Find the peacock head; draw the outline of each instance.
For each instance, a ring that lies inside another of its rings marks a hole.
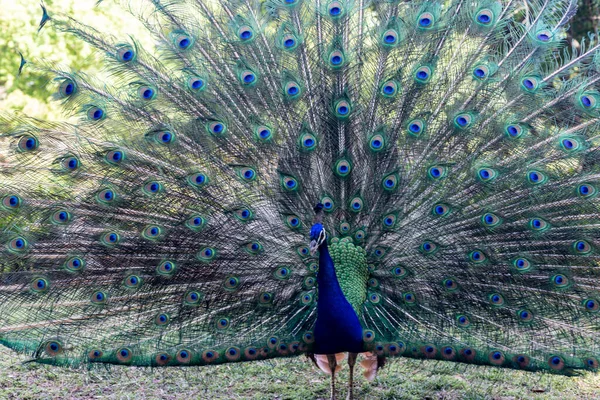
[[[317,251],[322,244],[326,241],[327,235],[324,227],[322,223],[323,213],[324,204],[319,203],[313,208],[316,214],[313,225],[310,232],[310,238],[311,242],[309,247],[311,255],[314,256]]]

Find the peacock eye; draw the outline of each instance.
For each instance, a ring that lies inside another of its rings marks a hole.
[[[39,142],[37,138],[33,136],[29,135],[24,135],[26,136],[22,136],[18,142],[17,146],[20,152],[27,152],[36,150],[39,146]]]
[[[424,120],[420,119],[412,119],[414,120],[409,121],[407,125],[407,132],[410,136],[414,137],[418,137],[420,136],[424,133],[426,128],[426,124]]]

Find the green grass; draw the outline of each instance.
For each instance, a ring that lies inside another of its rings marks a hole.
[[[219,399],[328,399],[329,377],[317,370],[305,357],[198,368],[143,369],[139,368],[113,367],[108,369],[70,370],[31,363],[22,364],[28,357],[18,355],[0,346],[0,399]],[[387,364],[374,382],[367,382],[360,373],[356,381],[355,399],[461,399],[477,399],[506,400],[513,399],[600,399],[600,375],[587,374],[574,378],[545,374],[535,374],[484,367],[474,367],[444,362],[395,359]],[[346,393],[347,365],[340,374],[338,398],[344,400]]]

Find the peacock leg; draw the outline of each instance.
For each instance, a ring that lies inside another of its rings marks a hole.
[[[358,353],[349,353],[348,356],[348,363],[350,371],[349,371],[348,392],[347,400],[353,400],[353,372],[357,357]]]
[[[335,400],[335,375],[337,364],[337,362],[335,354],[328,354],[327,357],[329,365],[329,367],[331,371],[331,384],[330,388],[331,392],[331,396],[330,398],[331,400]]]

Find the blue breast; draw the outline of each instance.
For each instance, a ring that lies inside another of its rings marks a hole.
[[[344,295],[338,281],[335,271],[335,267],[327,246],[326,241],[319,249],[319,270],[317,278],[318,288],[317,320],[314,328],[315,340],[313,350],[315,354],[330,354],[342,352],[364,352],[362,333],[363,329],[354,310]]]

